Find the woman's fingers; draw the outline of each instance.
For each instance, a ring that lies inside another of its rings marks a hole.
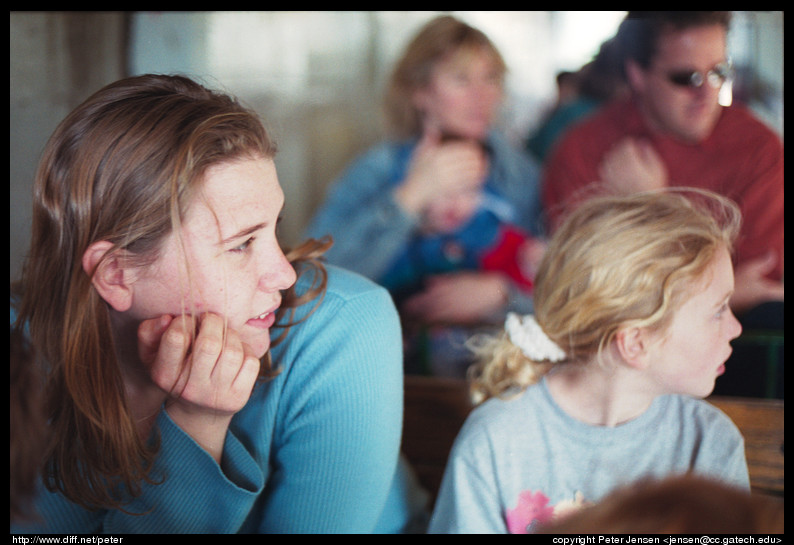
[[[228,328],[221,316],[207,313],[200,318],[195,336],[193,321],[190,316],[176,316],[165,326],[167,319],[156,319],[143,324],[139,329],[139,349],[149,368],[152,381],[169,394],[176,402],[188,404],[194,409],[226,413],[235,413],[245,405],[258,376],[260,361],[235,330]]]

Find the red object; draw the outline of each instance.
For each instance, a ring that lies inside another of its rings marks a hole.
[[[782,278],[784,247],[784,159],[782,143],[777,135],[754,117],[745,107],[736,104],[722,109],[721,116],[711,135],[701,142],[694,144],[681,142],[648,127],[634,102],[619,100],[608,105],[603,109],[567,131],[550,156],[543,185],[544,207],[550,218],[549,232],[553,231],[559,223],[564,212],[581,198],[593,194],[583,189],[597,187],[598,167],[605,153],[624,137],[630,136],[646,140],[651,143],[666,165],[670,186],[687,186],[711,190],[735,200],[742,211],[743,227],[736,245],[736,265],[763,256],[771,250],[777,253],[777,268],[767,276],[774,281]]]
[[[533,287],[533,280],[522,272],[520,250],[531,240],[526,234],[513,227],[502,228],[499,243],[482,257],[481,264],[482,269],[488,271],[499,271],[511,278],[522,291],[531,292]]]

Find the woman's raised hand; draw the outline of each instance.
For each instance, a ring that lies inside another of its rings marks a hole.
[[[487,175],[488,161],[486,154],[477,142],[461,140],[442,142],[440,133],[436,130],[426,130],[413,153],[406,178],[395,190],[395,199],[408,211],[418,215],[422,213],[430,202],[441,195],[480,186]]]
[[[223,317],[206,312],[198,320],[198,332],[192,336],[193,320],[188,316],[164,316],[143,322],[138,329],[139,354],[150,375],[152,382],[168,395],[167,411],[172,420],[219,462],[227,429],[232,416],[246,405],[259,373],[260,361],[234,330],[225,326]]]

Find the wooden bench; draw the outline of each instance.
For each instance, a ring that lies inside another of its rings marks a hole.
[[[420,482],[430,493],[430,505],[433,506],[441,482],[449,453],[460,428],[473,407],[469,398],[467,385],[465,380],[406,375],[404,386],[405,403],[402,450],[412,466]]]
[[[431,493],[431,506],[435,500],[450,450],[459,430],[473,406],[469,398],[467,385],[464,380],[406,375],[405,380],[405,394],[403,452],[411,463],[421,484]],[[754,492],[783,496],[784,466],[783,462],[784,412],[783,400],[715,397],[707,399],[725,412],[736,424],[745,438],[747,458],[752,488]]]
[[[756,492],[782,496],[784,492],[784,401],[780,399],[764,399],[718,396],[712,396],[707,400],[718,407],[730,417],[740,430],[745,439],[745,452],[748,464],[752,489]]]

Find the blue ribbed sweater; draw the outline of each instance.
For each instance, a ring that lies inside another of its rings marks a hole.
[[[322,303],[306,322],[293,327],[285,341],[272,348],[273,360],[282,372],[275,378],[256,387],[247,405],[234,417],[228,433],[220,466],[161,411],[158,421],[162,444],[153,475],[166,477],[162,485],[145,485],[143,494],[128,506],[128,510],[148,514],[130,515],[117,510],[90,512],[67,501],[61,495],[44,492],[35,502],[44,523],[28,526],[11,526],[11,532],[96,533],[118,533],[343,532],[372,532],[384,508],[397,463],[402,421],[402,351],[399,319],[387,291],[360,276],[329,266],[328,288]],[[300,316],[313,306],[311,302],[298,311]],[[301,277],[299,284],[308,285],[308,279]]]

